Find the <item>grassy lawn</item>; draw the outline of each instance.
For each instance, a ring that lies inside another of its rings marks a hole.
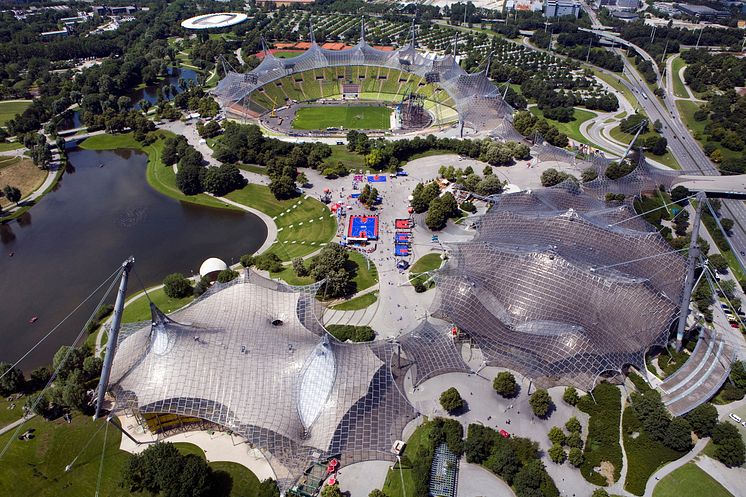
[[[0,397],[0,428],[1,428],[19,419],[23,416],[23,406],[28,397],[24,396],[17,400],[12,402],[8,402],[6,397]],[[10,410],[10,405],[15,404],[14,408]]]
[[[358,310],[366,308],[373,304],[377,301],[377,292],[371,292],[358,297],[356,297],[340,304],[330,307],[334,310],[347,311],[354,310]]]
[[[643,429],[641,423],[634,413],[632,407],[628,406],[624,411],[623,426],[624,448],[627,455],[628,468],[625,483],[625,489],[635,495],[643,495],[648,480],[657,469],[666,464],[679,458],[684,455],[667,447],[660,442],[651,439]],[[637,436],[633,436],[636,432]]]
[[[147,297],[143,295],[126,306],[123,313],[122,319],[123,323],[146,321],[151,319],[150,302]],[[173,299],[167,296],[162,288],[148,291],[150,298],[162,312],[167,314],[183,307],[192,301],[195,297],[191,296],[181,299]]]
[[[288,284],[294,286],[301,286],[311,284],[314,282],[313,278],[309,276],[299,277],[295,272],[292,265],[287,265],[279,272],[270,274],[272,278],[280,279],[284,281]]]
[[[369,268],[366,257],[355,251],[350,251],[349,256],[349,265],[351,270],[354,271],[353,281],[355,285],[356,292],[359,292],[371,287],[378,283],[378,272],[375,264],[371,260]]]
[[[317,250],[330,241],[336,233],[337,227],[337,221],[325,205],[315,199],[308,197],[301,197],[285,200],[277,200],[265,185],[250,184],[242,189],[229,193],[226,198],[261,211],[273,218],[278,228],[278,239],[269,250],[275,252],[281,259],[288,261],[295,257],[307,255]]]
[[[679,72],[681,68],[686,66],[685,60],[676,55],[672,63],[672,69],[673,91],[675,96],[680,97],[689,97],[688,93],[686,90],[685,84],[679,76]]]
[[[415,495],[414,481],[412,475],[412,471],[406,463],[401,470],[397,467],[388,471],[382,490],[389,497],[402,497]],[[420,447],[426,447],[431,429],[429,423],[424,423],[415,430],[407,441],[405,448],[402,454],[402,459],[406,458],[411,461],[416,458],[417,453]]]
[[[206,460],[206,456],[203,450],[198,446],[194,444],[186,442],[176,442],[171,444],[183,455],[187,455],[192,454]]]
[[[259,495],[260,482],[257,476],[250,470],[244,466],[234,462],[221,461],[219,462],[211,462],[208,464],[221,484],[214,494],[233,497],[242,497]]]
[[[430,274],[422,274],[439,268],[442,264],[442,260],[439,253],[430,253],[421,257],[410,267],[409,271],[410,283],[414,286],[421,283],[423,284],[430,279]],[[432,288],[435,285],[431,283],[428,287],[428,289]]]
[[[23,147],[23,144],[18,142],[4,142],[0,143],[0,152],[4,152],[19,149]]]
[[[35,438],[28,441],[15,440],[3,458],[0,474],[0,495],[11,496],[55,497],[63,495],[67,497],[87,497],[93,494],[96,486],[102,447],[105,447],[103,471],[99,495],[111,497],[127,496],[131,494],[118,486],[122,468],[128,458],[128,454],[118,449],[122,435],[113,427],[98,429],[106,423],[103,419],[93,423],[90,416],[75,414],[70,425],[61,419],[47,422],[38,416],[27,422],[21,430],[34,429]],[[4,446],[13,433],[11,432],[0,436],[0,446]],[[79,457],[70,472],[65,472],[65,467],[80,453]],[[83,450],[90,439],[90,444]]]
[[[366,106],[362,105],[338,106],[326,106],[304,107],[298,110],[291,126],[296,129],[307,130],[317,130],[332,127],[351,129],[368,129],[372,130],[389,129],[391,109],[387,107]]]
[[[27,197],[42,185],[47,176],[47,172],[36,167],[30,159],[22,159],[15,157],[0,157],[0,187],[7,185],[11,185],[20,189],[22,198]],[[0,207],[7,207],[13,205],[4,196],[0,198]]]
[[[8,121],[16,116],[16,114],[22,114],[31,104],[32,100],[15,100],[11,101],[0,101],[0,126],[5,125]]]
[[[588,111],[586,110],[574,109],[574,120],[566,123],[561,122],[545,118],[542,110],[535,106],[534,106],[529,109],[532,114],[545,119],[563,133],[573,140],[582,143],[595,146],[581,134],[579,127],[585,122],[597,116],[595,112]]]
[[[682,169],[680,165],[668,148],[665,154],[661,155],[656,155],[649,153],[645,156],[652,160],[653,160],[673,169],[678,170]],[[628,144],[632,141],[635,135],[623,132],[618,125],[617,127],[612,128],[609,133],[612,138],[623,143]],[[636,143],[644,142],[648,137],[657,135],[651,131],[640,135]]]
[[[168,131],[159,131],[160,138],[150,145],[144,146],[135,140],[132,133],[119,134],[115,135],[109,134],[96,135],[85,140],[79,145],[82,149],[93,150],[108,150],[124,148],[139,150],[147,154],[148,158],[146,177],[149,185],[159,192],[174,199],[211,207],[236,210],[236,208],[228,205],[206,194],[202,194],[191,196],[184,195],[176,186],[176,175],[172,167],[166,167],[161,160],[161,156],[166,138],[174,135]]]
[[[690,462],[663,478],[656,486],[653,492],[653,497],[698,497],[702,496],[713,497],[732,497],[732,495],[718,482],[694,463]]]
[[[334,165],[341,161],[348,169],[364,169],[364,156],[356,153],[348,151],[345,145],[332,145],[332,155],[323,161],[327,164]]]

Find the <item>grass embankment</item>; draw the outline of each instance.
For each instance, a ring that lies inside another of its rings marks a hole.
[[[690,462],[677,469],[662,479],[656,486],[653,492],[653,497],[732,497],[731,493],[727,491],[724,487],[708,474],[694,463]]]
[[[134,139],[133,133],[127,133],[114,135],[110,134],[97,135],[89,138],[80,143],[80,149],[93,150],[134,149],[146,153],[148,158],[146,177],[148,184],[157,191],[174,199],[210,207],[234,210],[238,209],[208,195],[204,194],[189,196],[183,194],[176,185],[176,175],[172,167],[165,166],[161,159],[165,139],[176,135],[170,132],[162,130],[157,132],[159,139],[148,146],[144,146]]]
[[[647,157],[666,166],[676,170],[680,170],[681,166],[668,148],[663,155],[655,155],[651,153],[647,155]],[[629,134],[622,131],[618,125],[610,130],[609,135],[614,139],[625,144],[629,144],[634,137],[634,134]],[[657,133],[650,131],[647,133],[641,134],[638,138],[637,144],[642,143],[648,138],[653,136],[657,136]]]
[[[627,406],[624,411],[623,418],[623,427],[624,447],[627,457],[628,465],[624,488],[635,495],[644,496],[647,481],[658,468],[684,455],[669,448],[657,441],[650,438],[643,428],[642,424],[635,414],[632,406]]]
[[[21,202],[41,186],[44,182],[48,173],[35,166],[30,159],[22,159],[18,157],[0,157],[0,189],[6,185],[11,185],[18,188],[21,192],[22,197]],[[0,208],[7,208],[16,205],[6,199],[3,195],[0,199]]]
[[[19,149],[23,147],[23,144],[18,142],[4,142],[0,143],[0,152],[4,152]]]
[[[398,466],[394,469],[389,469],[382,491],[389,497],[402,497],[415,495],[415,484],[411,465],[404,465],[400,470]],[[405,448],[402,454],[402,459],[414,460],[417,456],[421,449],[426,450],[428,445],[431,428],[430,424],[424,423],[415,430],[407,441]]]
[[[10,100],[8,101],[0,101],[0,126],[4,126],[9,120],[14,118],[17,114],[21,114],[31,105],[32,101],[30,100]]]
[[[113,427],[98,429],[106,423],[103,419],[94,423],[89,416],[77,414],[73,416],[72,423],[68,424],[64,420],[46,421],[38,416],[25,423],[21,431],[33,429],[34,438],[28,441],[14,440],[3,458],[0,474],[0,496],[21,495],[39,497],[54,497],[63,495],[69,497],[86,497],[91,495],[96,487],[102,447],[104,451],[104,463],[99,494],[111,497],[127,496],[131,494],[118,486],[122,469],[128,457],[126,452],[119,450],[121,433]],[[12,435],[12,431],[0,436],[0,446],[4,446]],[[65,468],[80,453],[71,471],[65,473]]]
[[[362,254],[352,251],[349,254],[349,259],[346,265],[346,269],[351,273],[353,286],[352,291],[353,294],[369,288],[378,283],[378,272],[375,265],[372,261],[369,268],[366,259]],[[311,284],[315,280],[310,276],[305,276],[301,277],[296,274],[292,266],[288,264],[280,271],[275,273],[271,273],[271,277],[280,279],[291,285],[298,286]],[[308,269],[310,260],[306,260],[305,265]]]
[[[124,308],[122,319],[124,323],[147,321],[151,319],[150,304],[150,299],[164,313],[169,314],[174,311],[183,307],[195,299],[193,295],[182,299],[172,299],[166,295],[163,288],[152,290],[148,290],[149,299],[145,294],[130,303]]]
[[[1,428],[19,419],[23,416],[23,406],[26,400],[26,396],[18,400],[9,402],[6,397],[0,397],[0,428]],[[10,408],[11,404],[15,406],[11,410]]]
[[[215,494],[226,497],[241,497],[258,495],[260,488],[260,482],[257,476],[247,468],[235,462],[219,461],[214,462],[209,462],[208,466],[212,469],[219,488],[215,489]],[[206,454],[199,446],[185,442],[172,443],[178,449],[181,454],[185,455],[192,454],[206,460]]]
[[[672,69],[673,92],[676,97],[688,98],[689,96],[684,83],[679,75],[679,71],[686,66],[686,62],[679,56],[675,55],[671,65]]]
[[[378,298],[377,292],[371,292],[349,300],[331,307],[332,310],[349,311],[360,310],[368,307],[376,302]]]
[[[345,145],[331,145],[332,155],[324,160],[325,164],[332,166],[340,162],[342,162],[349,170],[359,170],[365,168],[364,161],[364,156],[356,153],[348,151]]]
[[[419,283],[423,284],[430,278],[430,274],[423,274],[437,269],[442,265],[441,253],[430,253],[421,257],[411,266],[409,271],[410,281],[413,286],[417,285]]]
[[[229,193],[226,198],[263,212],[273,218],[278,230],[278,236],[276,241],[269,249],[285,261],[289,261],[295,257],[308,255],[319,249],[333,238],[337,229],[337,222],[335,217],[324,204],[310,197],[301,197],[285,200],[277,200],[267,186],[255,184],[250,184],[242,189]]]
[[[597,69],[592,69],[594,75],[608,84],[623,95],[626,100],[635,108],[639,108],[640,106],[637,98],[630,89],[621,82],[624,76],[615,77],[607,74]]]
[[[700,109],[701,104],[691,101],[683,100],[679,100],[675,102],[678,109],[683,123],[689,130],[702,147],[707,143],[705,130],[712,122],[710,118],[703,121],[698,121],[694,118],[694,114]],[[734,151],[721,146],[720,142],[712,141],[722,155],[722,159],[727,159],[738,158],[742,156],[743,152]]]
[[[349,105],[330,106],[326,105],[315,107],[303,107],[298,110],[292,124],[293,129],[308,130],[321,130],[331,127],[350,129],[378,130],[391,128],[390,117],[392,110],[387,107],[356,105]]]
[[[621,394],[618,388],[603,382],[592,391],[595,399],[589,395],[582,397],[577,407],[582,411],[590,415],[588,433],[584,452],[585,462],[580,466],[581,473],[586,480],[596,485],[605,486],[609,483],[606,476],[596,472],[594,468],[599,466],[603,467],[609,464],[613,465],[613,481],[620,479],[622,464],[622,451],[619,441],[619,432],[621,412]]]
[[[549,123],[553,125],[562,133],[566,135],[571,139],[575,141],[596,147],[597,146],[585,138],[580,131],[580,126],[585,122],[596,117],[599,114],[586,110],[574,109],[574,120],[566,123],[553,120],[545,117],[542,110],[535,106],[529,108],[531,113],[539,117],[546,119]]]

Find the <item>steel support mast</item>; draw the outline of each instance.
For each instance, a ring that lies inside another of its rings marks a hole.
[[[697,206],[695,213],[695,218],[692,224],[691,240],[687,260],[687,270],[685,283],[681,300],[679,318],[676,337],[676,346],[677,350],[681,350],[689,309],[691,297],[694,285],[694,274],[696,266],[700,253],[700,249],[698,241],[701,218],[701,214],[704,204],[707,200],[704,192],[699,192],[696,197]]]
[[[100,418],[105,394],[108,384],[120,327],[128,281],[129,273],[134,263],[134,258],[130,257],[122,263],[122,272],[120,282],[112,318],[111,327],[108,336],[103,365],[97,392],[96,408],[94,420]]]

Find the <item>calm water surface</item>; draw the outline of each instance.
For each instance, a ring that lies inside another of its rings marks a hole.
[[[76,150],[69,153],[69,167],[58,187],[21,218],[0,226],[0,361],[14,362],[73,309],[130,255],[134,256],[137,275],[132,274],[128,294],[141,290],[138,275],[146,286],[159,283],[165,275],[177,271],[189,275],[197,272],[202,261],[211,256],[219,257],[229,263],[261,246],[267,236],[266,225],[252,214],[203,207],[175,201],[154,191],[145,180],[146,155],[127,150],[111,151],[92,151]],[[71,343],[100,298],[100,296],[76,313],[22,364],[24,371],[48,363],[59,346]],[[31,316],[38,316],[38,322],[28,323]]]

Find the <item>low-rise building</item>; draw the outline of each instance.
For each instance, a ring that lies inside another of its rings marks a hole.
[[[560,17],[572,15],[577,18],[579,15],[581,8],[579,2],[572,0],[545,0],[544,5],[544,13],[545,17]]]
[[[717,10],[707,6],[688,4],[675,4],[676,8],[680,13],[701,19],[718,19],[730,17],[731,15],[730,11],[721,10]]]

